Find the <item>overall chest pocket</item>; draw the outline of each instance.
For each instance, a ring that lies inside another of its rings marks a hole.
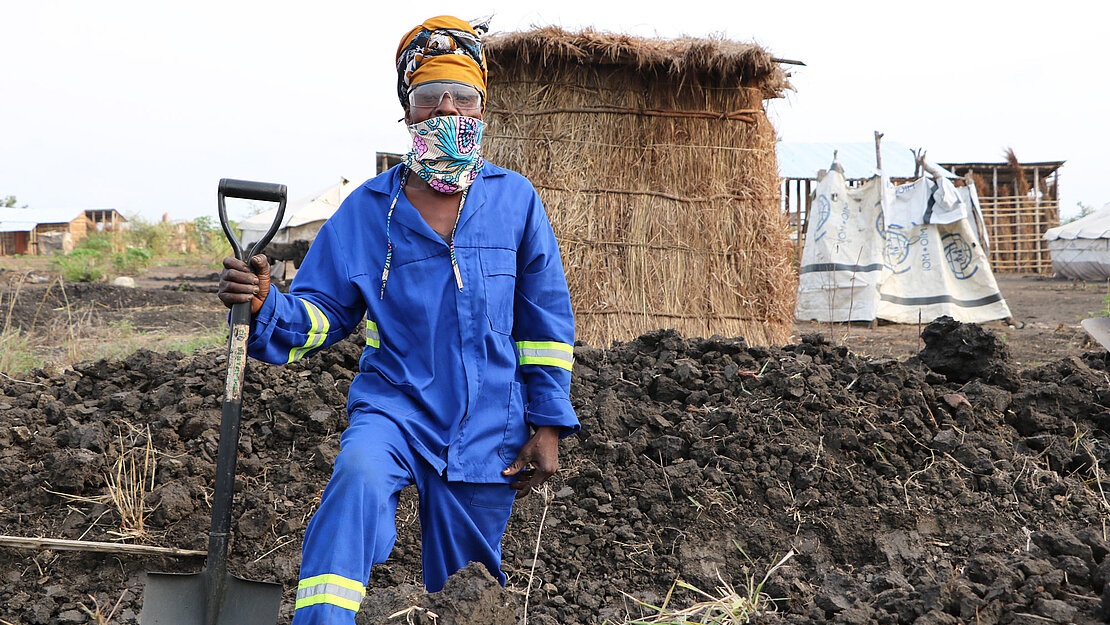
[[[512,330],[517,268],[515,251],[503,248],[480,248],[479,253],[484,278],[486,313],[492,329],[498,333],[510,334]]]

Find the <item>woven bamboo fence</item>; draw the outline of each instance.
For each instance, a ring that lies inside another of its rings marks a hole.
[[[764,114],[763,99],[781,96],[787,77],[760,47],[716,40],[648,40],[588,31],[575,33],[549,28],[495,37],[487,42],[490,80],[483,153],[492,161],[528,176],[541,195],[561,248],[576,317],[578,338],[598,346],[628,340],[653,329],[673,328],[688,336],[743,336],[752,344],[784,343],[791,335],[796,282],[786,218],[780,213],[774,130]]]
[[[990,241],[989,256],[992,269],[996,272],[1031,272],[1045,274],[1052,274],[1052,264],[1047,242],[1042,238],[1048,229],[1059,225],[1058,204],[1055,200],[1047,199],[1035,200],[1025,196],[980,197],[980,202],[984,225]]]
[[[1012,149],[1006,149],[1006,161],[979,163],[948,163],[941,166],[962,176],[972,176],[979,196],[984,230],[989,239],[989,259],[994,272],[1026,272],[1049,274],[1053,271],[1048,244],[1042,237],[1047,230],[1059,225],[1059,170],[1064,161],[1020,162]]]

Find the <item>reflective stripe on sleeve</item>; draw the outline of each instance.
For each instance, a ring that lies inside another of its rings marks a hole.
[[[559,367],[571,371],[573,364],[573,346],[564,343],[548,341],[518,341],[517,346],[520,365],[533,364]]]
[[[357,612],[365,593],[365,586],[359,582],[333,574],[324,574],[300,580],[296,596],[295,609],[300,609],[311,605],[328,604]]]
[[[380,348],[380,335],[378,327],[376,323],[368,319],[366,320],[366,345],[375,348]]]
[[[288,363],[291,363],[301,358],[308,352],[322,345],[326,339],[330,325],[327,318],[320,309],[306,300],[298,298],[304,305],[311,321],[311,325],[307,335],[306,342],[301,346],[295,347],[290,351]]]

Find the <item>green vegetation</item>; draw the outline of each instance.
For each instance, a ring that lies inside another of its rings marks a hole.
[[[1107,281],[1107,294],[1102,298],[1103,305],[1101,309],[1096,311],[1090,311],[1086,314],[1088,318],[1099,317],[1110,317],[1110,281]]]
[[[151,223],[138,216],[131,216],[128,222],[128,228],[117,231],[91,233],[79,242],[73,251],[55,257],[53,261],[56,271],[66,280],[72,282],[86,282],[99,280],[106,276],[138,275],[152,265],[174,265],[200,262],[215,269],[219,267],[222,257],[228,253],[228,247],[221,228],[212,217],[204,216],[182,224],[174,224],[163,222]]]
[[[67,254],[57,257],[54,261],[55,268],[64,280],[72,282],[89,282],[99,280],[104,274],[103,254],[95,249],[81,247]]]
[[[27,336],[19,330],[5,327],[0,333],[0,373],[7,374],[26,371],[32,368],[41,366],[42,361],[33,354],[31,343]]]
[[[107,327],[90,332],[77,332],[69,328],[57,329],[64,337],[65,348],[60,350],[58,337],[44,336],[36,337],[15,328],[7,327],[0,329],[0,374],[16,375],[25,373],[33,368],[42,367],[50,363],[67,366],[80,361],[124,358],[140,349],[162,352],[176,351],[188,354],[200,350],[227,344],[227,328],[219,327],[206,332],[186,335],[150,333],[136,329],[130,320],[125,319],[109,323]]]

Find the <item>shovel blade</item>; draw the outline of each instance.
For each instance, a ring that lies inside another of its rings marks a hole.
[[[187,574],[159,573],[148,573],[143,598],[143,606],[140,618],[140,625],[275,625],[278,619],[283,587],[279,584],[247,580],[232,576],[227,577],[223,604],[215,623],[205,623],[207,584],[205,573]]]
[[[1110,350],[1110,317],[1093,317],[1081,320],[1081,325],[1088,334],[1102,345],[1106,349]]]

